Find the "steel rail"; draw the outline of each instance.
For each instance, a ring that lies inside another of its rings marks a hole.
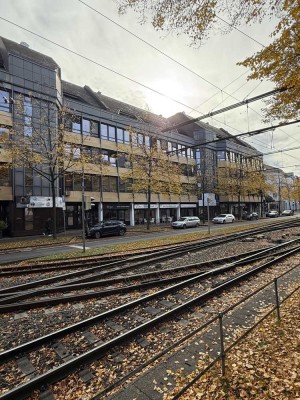
[[[22,400],[27,397],[34,390],[45,384],[53,383],[66,377],[84,364],[91,362],[104,355],[106,351],[116,346],[126,342],[131,338],[160,323],[168,320],[175,315],[178,315],[186,309],[200,302],[210,298],[231,286],[235,283],[238,283],[247,278],[294,254],[300,250],[300,245],[299,247],[259,266],[257,266],[241,275],[241,274],[224,283],[184,303],[132,329],[102,344],[71,360],[64,363],[37,377],[32,378],[29,382],[24,383],[0,396],[0,400]],[[1,353],[0,358],[1,361]]]
[[[104,280],[100,280],[77,284],[41,289],[37,291],[24,293],[4,298],[0,300],[0,314],[15,311],[26,310],[43,306],[51,306],[59,304],[66,303],[73,301],[79,301],[92,298],[101,297],[148,288],[151,287],[161,286],[178,281],[193,277],[199,275],[199,271],[191,273],[185,272],[190,269],[203,268],[207,270],[210,266],[232,261],[230,260],[236,260],[226,265],[237,268],[236,267],[268,257],[270,252],[273,252],[272,256],[281,254],[287,250],[281,248],[289,245],[300,240],[296,239],[285,243],[279,246],[274,253],[274,248],[270,248],[251,252],[245,258],[245,254],[232,256],[225,258],[199,263],[180,266],[174,268],[161,270],[140,274],[132,275],[125,277],[121,277]],[[71,291],[108,285],[115,283],[140,279],[150,279],[134,285],[125,285],[121,287],[106,289],[89,293],[76,294],[67,296],[43,299],[36,298],[30,302],[22,302],[22,300],[47,294]],[[163,278],[164,273],[165,274],[184,270],[185,274]],[[240,260],[241,255],[244,259]]]
[[[288,227],[299,226],[300,221],[290,221],[292,222],[281,224],[283,223],[269,225],[241,232],[231,234],[224,237],[219,237],[202,241],[196,244],[186,245],[182,245],[183,250],[176,250],[174,253],[174,249],[161,250],[151,254],[155,254],[152,259],[147,255],[138,255],[127,259],[126,262],[130,262],[137,259],[145,260],[146,264],[150,262],[156,262],[181,255],[185,253],[201,250],[201,249],[225,243],[235,239],[244,237],[249,235],[249,233],[254,234],[265,233],[271,231]],[[74,280],[69,283],[80,281],[81,282],[87,281],[96,276],[99,269],[104,269],[113,266],[117,267],[123,264],[125,260],[119,260],[111,263],[85,269],[84,271],[78,271],[65,274],[56,275],[56,276],[19,285],[6,288],[0,289],[0,298],[7,294],[21,290],[33,288],[47,284],[53,283],[63,279],[74,278]],[[122,267],[119,272],[138,266],[138,263],[132,266]],[[96,275],[87,276],[86,278],[76,278],[76,277],[89,274],[95,272]],[[97,274],[103,274],[101,272]]]

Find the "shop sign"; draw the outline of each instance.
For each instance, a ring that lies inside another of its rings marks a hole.
[[[179,208],[179,204],[160,204],[160,208],[166,209],[167,208]]]
[[[120,209],[128,209],[131,207],[128,205],[107,205],[106,208],[109,209],[115,209],[113,210]]]
[[[148,209],[148,204],[134,204],[134,209]],[[150,204],[150,208],[153,209],[159,208],[158,207],[158,205],[156,204]]]
[[[195,208],[198,206],[195,204],[180,204],[180,207],[183,208]]]
[[[16,200],[16,207],[19,208],[52,208],[53,206],[52,197],[46,196],[25,196],[23,197],[17,197]],[[56,197],[56,207],[65,209],[65,202],[63,198],[61,197]]]

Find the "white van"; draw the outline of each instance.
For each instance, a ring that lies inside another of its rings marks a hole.
[[[171,226],[174,228],[180,228],[184,229],[189,227],[193,227],[200,226],[200,220],[198,217],[194,217],[182,217],[178,220],[172,223]]]

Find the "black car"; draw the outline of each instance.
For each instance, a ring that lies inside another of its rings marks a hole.
[[[127,230],[126,226],[122,221],[114,220],[109,220],[107,221],[102,221],[98,223],[89,229],[87,233],[87,237],[99,238],[104,236],[115,235],[123,236],[126,232]]]

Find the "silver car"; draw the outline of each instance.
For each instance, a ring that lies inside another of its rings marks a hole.
[[[229,223],[233,223],[235,220],[235,218],[233,214],[221,214],[214,218],[213,218],[212,222],[215,223],[224,223],[222,224]]]
[[[181,217],[180,219],[172,223],[171,226],[174,228],[180,228],[184,229],[189,227],[193,227],[200,226],[200,219],[197,217]]]

